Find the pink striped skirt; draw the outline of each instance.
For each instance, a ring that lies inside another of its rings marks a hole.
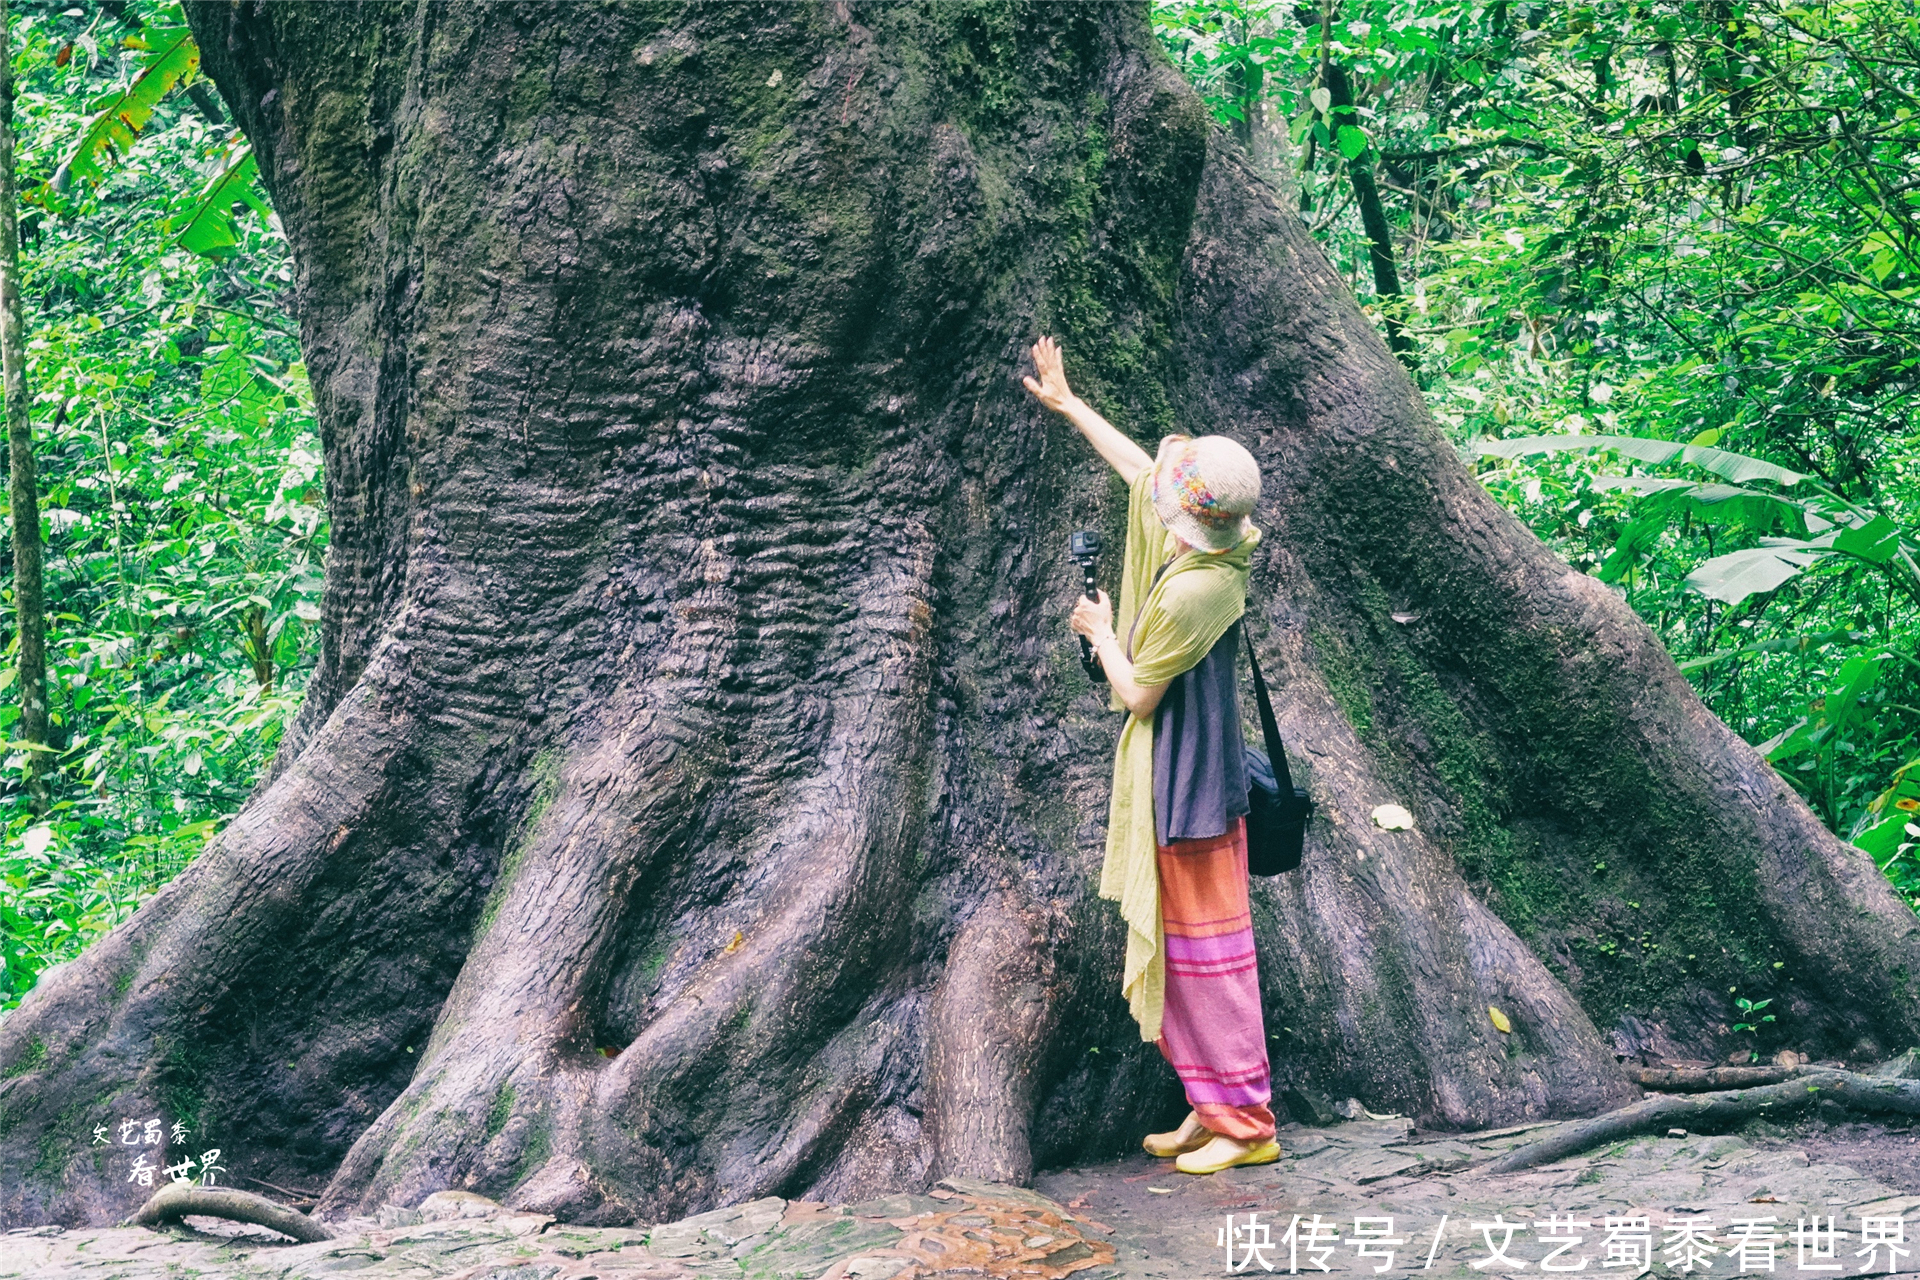
[[[1181,841],[1158,847],[1161,909],[1165,946],[1165,998],[1160,1049],[1183,1082],[1189,1103],[1209,1130],[1241,1140],[1272,1138],[1274,1131],[1270,1075],[1249,905],[1244,819],[1223,836]]]

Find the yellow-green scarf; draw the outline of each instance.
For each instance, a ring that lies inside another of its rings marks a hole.
[[[1259,535],[1254,529],[1236,546],[1223,552],[1181,551],[1175,537],[1161,524],[1151,499],[1153,467],[1142,470],[1131,486],[1122,586],[1115,629],[1129,647],[1137,684],[1160,685],[1196,666],[1244,612],[1248,569]],[[1129,929],[1122,985],[1145,1042],[1159,1039],[1164,1001],[1164,958],[1153,803],[1153,719],[1128,716],[1116,752],[1105,858],[1099,895],[1117,902]],[[1111,708],[1125,710],[1116,694]]]

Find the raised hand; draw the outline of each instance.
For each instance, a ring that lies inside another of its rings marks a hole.
[[[1036,375],[1022,377],[1023,385],[1044,406],[1064,415],[1126,482],[1131,484],[1142,468],[1151,465],[1152,460],[1141,447],[1111,425],[1070,389],[1065,373],[1060,347],[1052,338],[1043,336],[1029,349]]]
[[[1038,377],[1023,376],[1023,386],[1049,409],[1064,412],[1076,399],[1069,386],[1064,370],[1062,353],[1057,343],[1051,337],[1043,336],[1032,346],[1030,353]]]

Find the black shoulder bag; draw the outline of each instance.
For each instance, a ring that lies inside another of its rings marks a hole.
[[[1307,791],[1293,784],[1269,694],[1243,619],[1242,640],[1250,663],[1266,749],[1264,753],[1250,746],[1245,749],[1249,791],[1249,811],[1246,819],[1249,874],[1269,877],[1299,868],[1302,858],[1305,829],[1315,806]]]

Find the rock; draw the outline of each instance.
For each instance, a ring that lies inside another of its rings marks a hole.
[[[408,1227],[420,1224],[427,1220],[421,1211],[394,1204],[386,1204],[379,1207],[375,1219],[382,1228]]]
[[[586,1227],[563,1224],[540,1234],[540,1244],[562,1257],[577,1259],[600,1253],[617,1253],[623,1249],[630,1251],[632,1256],[639,1256],[646,1242],[647,1232],[642,1229],[611,1227]]]
[[[1298,1123],[1312,1127],[1325,1128],[1341,1123],[1342,1118],[1325,1097],[1316,1091],[1298,1087],[1287,1087],[1280,1095],[1282,1103],[1290,1116]]]
[[[1299,1135],[1291,1133],[1279,1136],[1284,1156],[1296,1160],[1304,1159],[1326,1150],[1334,1144],[1330,1138],[1318,1133],[1311,1133]]]
[[[1866,1074],[1903,1079],[1920,1079],[1920,1048],[1910,1048],[1903,1053],[1870,1069]]]
[[[1344,1153],[1321,1164],[1320,1168],[1356,1185],[1365,1185],[1402,1174],[1421,1166],[1421,1158],[1401,1150],[1384,1150],[1368,1148]]]
[[[697,1227],[677,1222],[654,1227],[647,1237],[646,1248],[652,1254],[661,1258],[694,1262],[720,1258],[726,1251]]]
[[[937,1185],[954,1191],[964,1196],[985,1200],[994,1200],[1018,1204],[1043,1212],[1066,1214],[1067,1210],[1056,1202],[1028,1189],[958,1177],[942,1179]]]
[[[498,1202],[471,1192],[455,1190],[445,1190],[430,1194],[417,1205],[417,1211],[425,1221],[488,1217],[503,1210]]]
[[[1399,1148],[1403,1153],[1420,1161],[1419,1171],[1423,1173],[1443,1173],[1459,1171],[1468,1167],[1475,1161],[1476,1154],[1472,1149],[1459,1144],[1434,1143]]]
[[[1377,1116],[1366,1112],[1366,1118],[1342,1128],[1341,1140],[1347,1142],[1362,1141],[1372,1144],[1390,1145],[1407,1141],[1412,1137],[1414,1129],[1412,1121],[1402,1116]]]
[[[848,1260],[844,1273],[848,1280],[887,1280],[911,1266],[911,1260],[903,1257],[856,1257]]]
[[[922,1214],[942,1211],[951,1208],[949,1204],[930,1197],[907,1194],[897,1194],[863,1201],[846,1206],[846,1212],[859,1217],[890,1219],[915,1217]]]
[[[1719,1135],[1706,1140],[1699,1145],[1695,1153],[1700,1159],[1708,1161],[1721,1161],[1733,1153],[1753,1150],[1751,1144],[1734,1135]]]
[[[589,1167],[577,1158],[556,1157],[549,1160],[532,1176],[515,1188],[510,1198],[510,1208],[524,1212],[576,1218],[604,1204],[604,1197],[595,1185]]]
[[[739,1245],[765,1234],[779,1225],[786,1208],[786,1201],[775,1196],[714,1210],[654,1228],[648,1238],[647,1248],[658,1257],[710,1262],[738,1249]]]
[[[1366,1118],[1368,1110],[1355,1098],[1350,1097],[1334,1105],[1334,1110],[1343,1118],[1350,1121],[1356,1121]]]
[[[885,1274],[883,1251],[893,1250],[903,1238],[903,1231],[889,1224],[847,1216],[820,1216],[788,1224],[779,1232],[748,1244],[736,1263],[750,1280],[809,1280],[844,1266],[848,1275],[856,1269],[853,1259],[859,1259],[858,1271],[876,1270]],[[871,1274],[864,1280],[877,1280]]]

